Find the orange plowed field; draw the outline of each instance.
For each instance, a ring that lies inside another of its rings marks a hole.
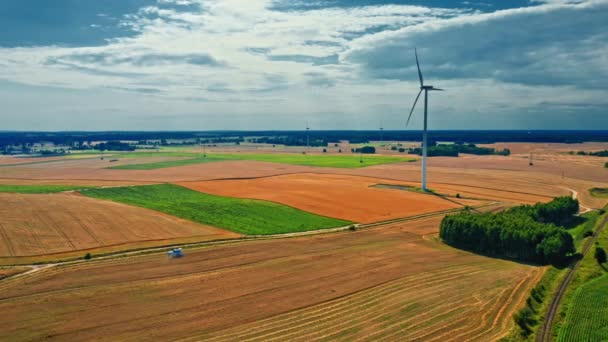
[[[12,194],[0,194],[0,262],[18,259],[12,257],[26,257],[65,253],[86,250],[101,250],[115,246],[122,248],[146,246],[156,243],[166,244],[168,239],[193,238],[202,241],[236,237],[238,234],[176,218],[154,211],[107,201],[102,201],[73,194],[42,194],[38,195]]]
[[[242,242],[187,251],[184,259],[170,260],[161,254],[74,264],[49,268],[18,278],[0,282],[0,340],[38,340],[46,338],[63,341],[108,340],[168,340],[183,339],[221,341],[298,341],[341,340],[347,341],[412,340],[460,341],[469,339],[487,341],[504,336],[513,325],[511,316],[522,304],[541,272],[540,268],[475,255],[450,248],[414,233],[420,221],[411,221],[374,229],[285,239]],[[440,216],[425,221],[441,221]]]
[[[452,209],[461,208],[466,205],[476,205],[483,202],[478,201],[459,199],[448,200],[437,196],[399,190],[375,188],[371,185],[386,183],[394,184],[399,182],[363,177],[326,174],[292,174],[286,175],[253,179],[192,182],[181,182],[177,184],[202,192],[225,196],[266,200],[284,204],[316,214],[363,223],[369,223]]]

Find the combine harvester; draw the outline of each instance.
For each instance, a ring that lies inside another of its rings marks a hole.
[[[184,256],[184,254],[182,248],[174,248],[168,252],[167,253],[168,257],[171,258],[180,258]]]

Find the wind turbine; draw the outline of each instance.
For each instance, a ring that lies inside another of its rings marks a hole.
[[[308,152],[310,148],[309,139],[309,132],[310,128],[308,122],[307,122],[306,126],[306,130],[307,134],[306,132],[307,144],[307,152]]]
[[[416,49],[415,50],[415,54],[418,73],[419,78],[420,82],[420,90],[415,100],[407,120],[406,127],[408,126],[412,115],[421,94],[424,90],[425,95],[424,118],[423,143],[422,150],[423,154],[422,163],[422,190],[427,191],[427,183],[426,179],[427,167],[427,127],[428,105],[428,91],[444,91],[443,89],[432,87],[434,86],[426,85],[425,86]]]

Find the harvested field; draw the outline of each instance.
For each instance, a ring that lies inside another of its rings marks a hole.
[[[58,180],[48,180],[26,179],[9,179],[0,179],[0,185],[7,186],[60,186],[89,187],[110,187],[119,186],[138,185],[153,184],[157,182],[150,182],[131,180],[123,181],[101,180],[72,180],[68,179]]]
[[[0,319],[3,323],[0,339],[35,340],[46,338],[70,341],[91,340],[161,340],[186,338],[220,340],[396,340],[413,339],[462,341],[466,339],[491,340],[504,336],[512,325],[511,315],[522,303],[542,269],[511,262],[487,258],[456,250],[425,239],[415,233],[419,220],[367,230],[276,240],[243,242],[188,251],[184,259],[168,260],[163,254],[74,264],[49,268],[22,278],[0,282]]]
[[[310,212],[321,215],[362,223],[369,223],[452,209],[461,208],[466,205],[479,205],[480,201],[457,199],[445,199],[437,196],[412,192],[389,189],[375,188],[371,185],[388,182],[386,180],[363,177],[323,174],[294,174],[280,176],[240,180],[228,180],[176,183],[185,187],[206,193],[232,197],[260,199],[281,203]]]
[[[59,185],[10,185],[0,184],[0,193],[26,193],[31,194],[54,193],[79,190],[89,188],[93,186],[81,186]]]
[[[554,197],[568,195],[569,191],[564,188],[576,190],[585,206],[599,209],[608,203],[608,199],[597,198],[590,195],[587,190],[594,187],[608,187],[608,169],[565,164],[565,178],[560,169],[552,164],[545,167],[528,167],[526,159],[488,156],[482,157],[430,158],[429,179],[430,187],[441,192],[465,195],[465,190],[471,191],[465,197],[494,199],[520,203],[534,203],[538,201],[547,201]],[[152,170],[117,170],[105,169],[106,163],[91,165],[102,161],[76,160],[77,164],[65,165],[61,162],[48,163],[51,167],[45,168],[21,167],[0,167],[0,183],[9,184],[35,184],[39,181],[50,184],[71,185],[122,185],[203,180],[262,177],[298,173],[311,173],[338,174],[364,176],[408,182],[408,185],[419,186],[420,174],[420,163],[401,163],[380,165],[359,169],[316,168],[312,167],[251,161],[234,161],[218,162]],[[462,186],[453,193],[446,189],[438,189],[443,185]],[[511,169],[502,169],[501,163],[507,163]],[[506,161],[495,163],[494,158],[504,159]]]
[[[562,143],[531,143],[510,142],[506,143],[484,144],[477,144],[478,146],[495,148],[499,150],[507,148],[511,150],[512,154],[527,154],[531,152],[538,153],[566,153],[572,151],[599,151],[608,149],[608,143],[604,142],[590,142],[570,144]]]
[[[150,210],[85,197],[75,194],[2,194],[0,196],[0,234],[0,264],[20,260],[14,257],[50,256],[86,250],[99,252],[119,246],[123,249],[139,247],[143,243],[148,246],[150,242],[158,244],[167,244],[168,240],[184,238],[195,238],[200,241],[204,241],[237,237],[237,234],[183,220]]]
[[[27,271],[31,269],[28,267],[11,267],[3,268],[5,267],[1,268],[0,269],[0,280],[19,274]]]
[[[49,157],[12,157],[0,156],[0,166],[9,166],[14,165],[25,164],[45,162],[59,160],[65,158],[61,156]]]

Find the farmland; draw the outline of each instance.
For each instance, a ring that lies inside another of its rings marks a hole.
[[[166,184],[134,187],[124,187],[100,189],[93,189],[82,191],[83,195],[102,199],[106,199],[156,210],[181,218],[226,229],[244,234],[273,234],[299,232],[318,229],[331,228],[348,225],[350,221],[340,220],[316,215],[275,203],[256,200],[237,199],[205,194],[174,185]]]
[[[596,197],[603,198],[608,198],[608,188],[591,188],[590,191],[591,195]]]
[[[332,155],[310,154],[261,154],[245,153],[233,154],[211,153],[204,156],[200,153],[177,152],[139,153],[129,153],[117,156],[125,158],[131,158],[136,157],[141,158],[159,156],[189,158],[178,160],[152,163],[132,164],[113,167],[111,168],[116,169],[147,170],[221,161],[236,160],[248,160],[287,164],[321,167],[350,168],[355,168],[399,162],[407,162],[414,161],[414,158],[408,158],[393,156],[366,156],[362,158],[356,155]]]
[[[575,340],[596,341],[603,341],[608,339],[608,274],[589,282],[578,288],[571,299],[572,303],[575,303],[568,313],[567,317],[560,330],[557,341],[571,341]]]
[[[177,184],[199,191],[224,196],[244,198],[252,198],[282,203],[303,210],[325,216],[333,217],[363,223],[369,223],[447,210],[460,209],[467,205],[474,206],[485,202],[480,201],[461,199],[448,199],[437,196],[396,190],[373,188],[373,184],[388,182],[386,180],[364,177],[336,175],[291,174],[286,175],[253,179],[235,180],[226,180],[195,182],[181,182]]]
[[[90,186],[81,186],[59,185],[16,185],[0,184],[0,193],[15,193],[36,194],[55,193],[60,192],[81,190],[92,187]]]
[[[150,255],[58,267],[28,276],[24,287],[17,279],[0,284],[0,318],[6,326],[0,333],[0,340],[10,336],[17,339],[34,340],[47,336],[62,340],[78,341],[92,338],[133,339],[173,339],[190,337],[194,340],[252,340],[267,341],[287,337],[291,340],[400,340],[412,338],[460,341],[464,339],[491,340],[505,335],[513,325],[510,317],[541,273],[538,268],[501,260],[487,258],[448,248],[411,231],[419,229],[419,220],[369,230],[277,240],[253,241],[186,251],[187,258],[168,263],[163,255]],[[437,226],[440,216],[421,220]],[[115,314],[119,304],[121,315]]]
[[[0,263],[5,264],[44,260],[55,260],[64,257],[84,256],[85,250],[97,253],[141,247],[167,244],[174,240],[195,238],[199,241],[233,238],[239,235],[227,231],[178,219],[173,217],[149,210],[106,201],[102,201],[73,194],[15,194],[1,193],[0,200],[3,204],[0,208],[0,216],[2,220],[0,226],[1,237],[0,242]]]
[[[195,147],[168,148],[153,152],[106,153],[104,158],[62,158],[0,167],[0,192],[1,265],[48,264],[1,269],[2,277],[29,271],[0,281],[0,340],[91,340],[177,339],[222,341],[235,340],[371,340],[473,340],[488,341],[517,336],[513,315],[525,306],[530,291],[545,273],[546,282],[554,282],[561,275],[538,266],[481,256],[446,246],[437,236],[442,218],[464,209],[495,212],[518,205],[552,201],[553,197],[577,195],[583,207],[602,208],[608,199],[591,195],[589,188],[607,188],[608,176],[592,157],[579,158],[547,148],[531,168],[521,151],[511,156],[463,156],[456,158],[430,158],[429,169],[430,194],[419,191],[420,162],[391,162],[407,160],[375,142],[382,155],[362,157],[366,165],[359,165],[359,156],[312,148],[309,154],[294,153],[302,147],[240,146],[208,148],[206,161]],[[604,217],[597,210],[583,215],[587,220],[569,230],[579,248],[587,241],[586,232],[597,227]],[[585,260],[580,285],[599,270],[592,260]],[[185,258],[168,260],[165,252],[174,245],[184,247]],[[561,310],[567,320],[571,304]],[[352,222],[363,224],[344,230]],[[86,253],[92,254],[92,260],[83,260]],[[340,231],[316,229],[341,227]]]
[[[598,214],[593,229],[597,236],[594,244],[590,246],[590,252],[586,254],[573,271],[573,277],[564,292],[563,298],[560,302],[558,307],[560,314],[557,316],[551,332],[559,340],[563,340],[569,336],[573,336],[571,330],[576,329],[572,326],[575,322],[588,326],[601,323],[590,321],[583,312],[591,309],[585,300],[595,292],[599,291],[598,286],[605,289],[605,280],[608,273],[604,265],[599,265],[594,256],[594,251],[595,247],[604,247],[608,246],[608,216],[605,212],[601,215]],[[597,285],[595,282],[600,279],[604,279],[598,282],[603,285]],[[580,323],[576,318],[581,318],[584,323]],[[600,329],[596,329],[601,334],[606,334]]]

